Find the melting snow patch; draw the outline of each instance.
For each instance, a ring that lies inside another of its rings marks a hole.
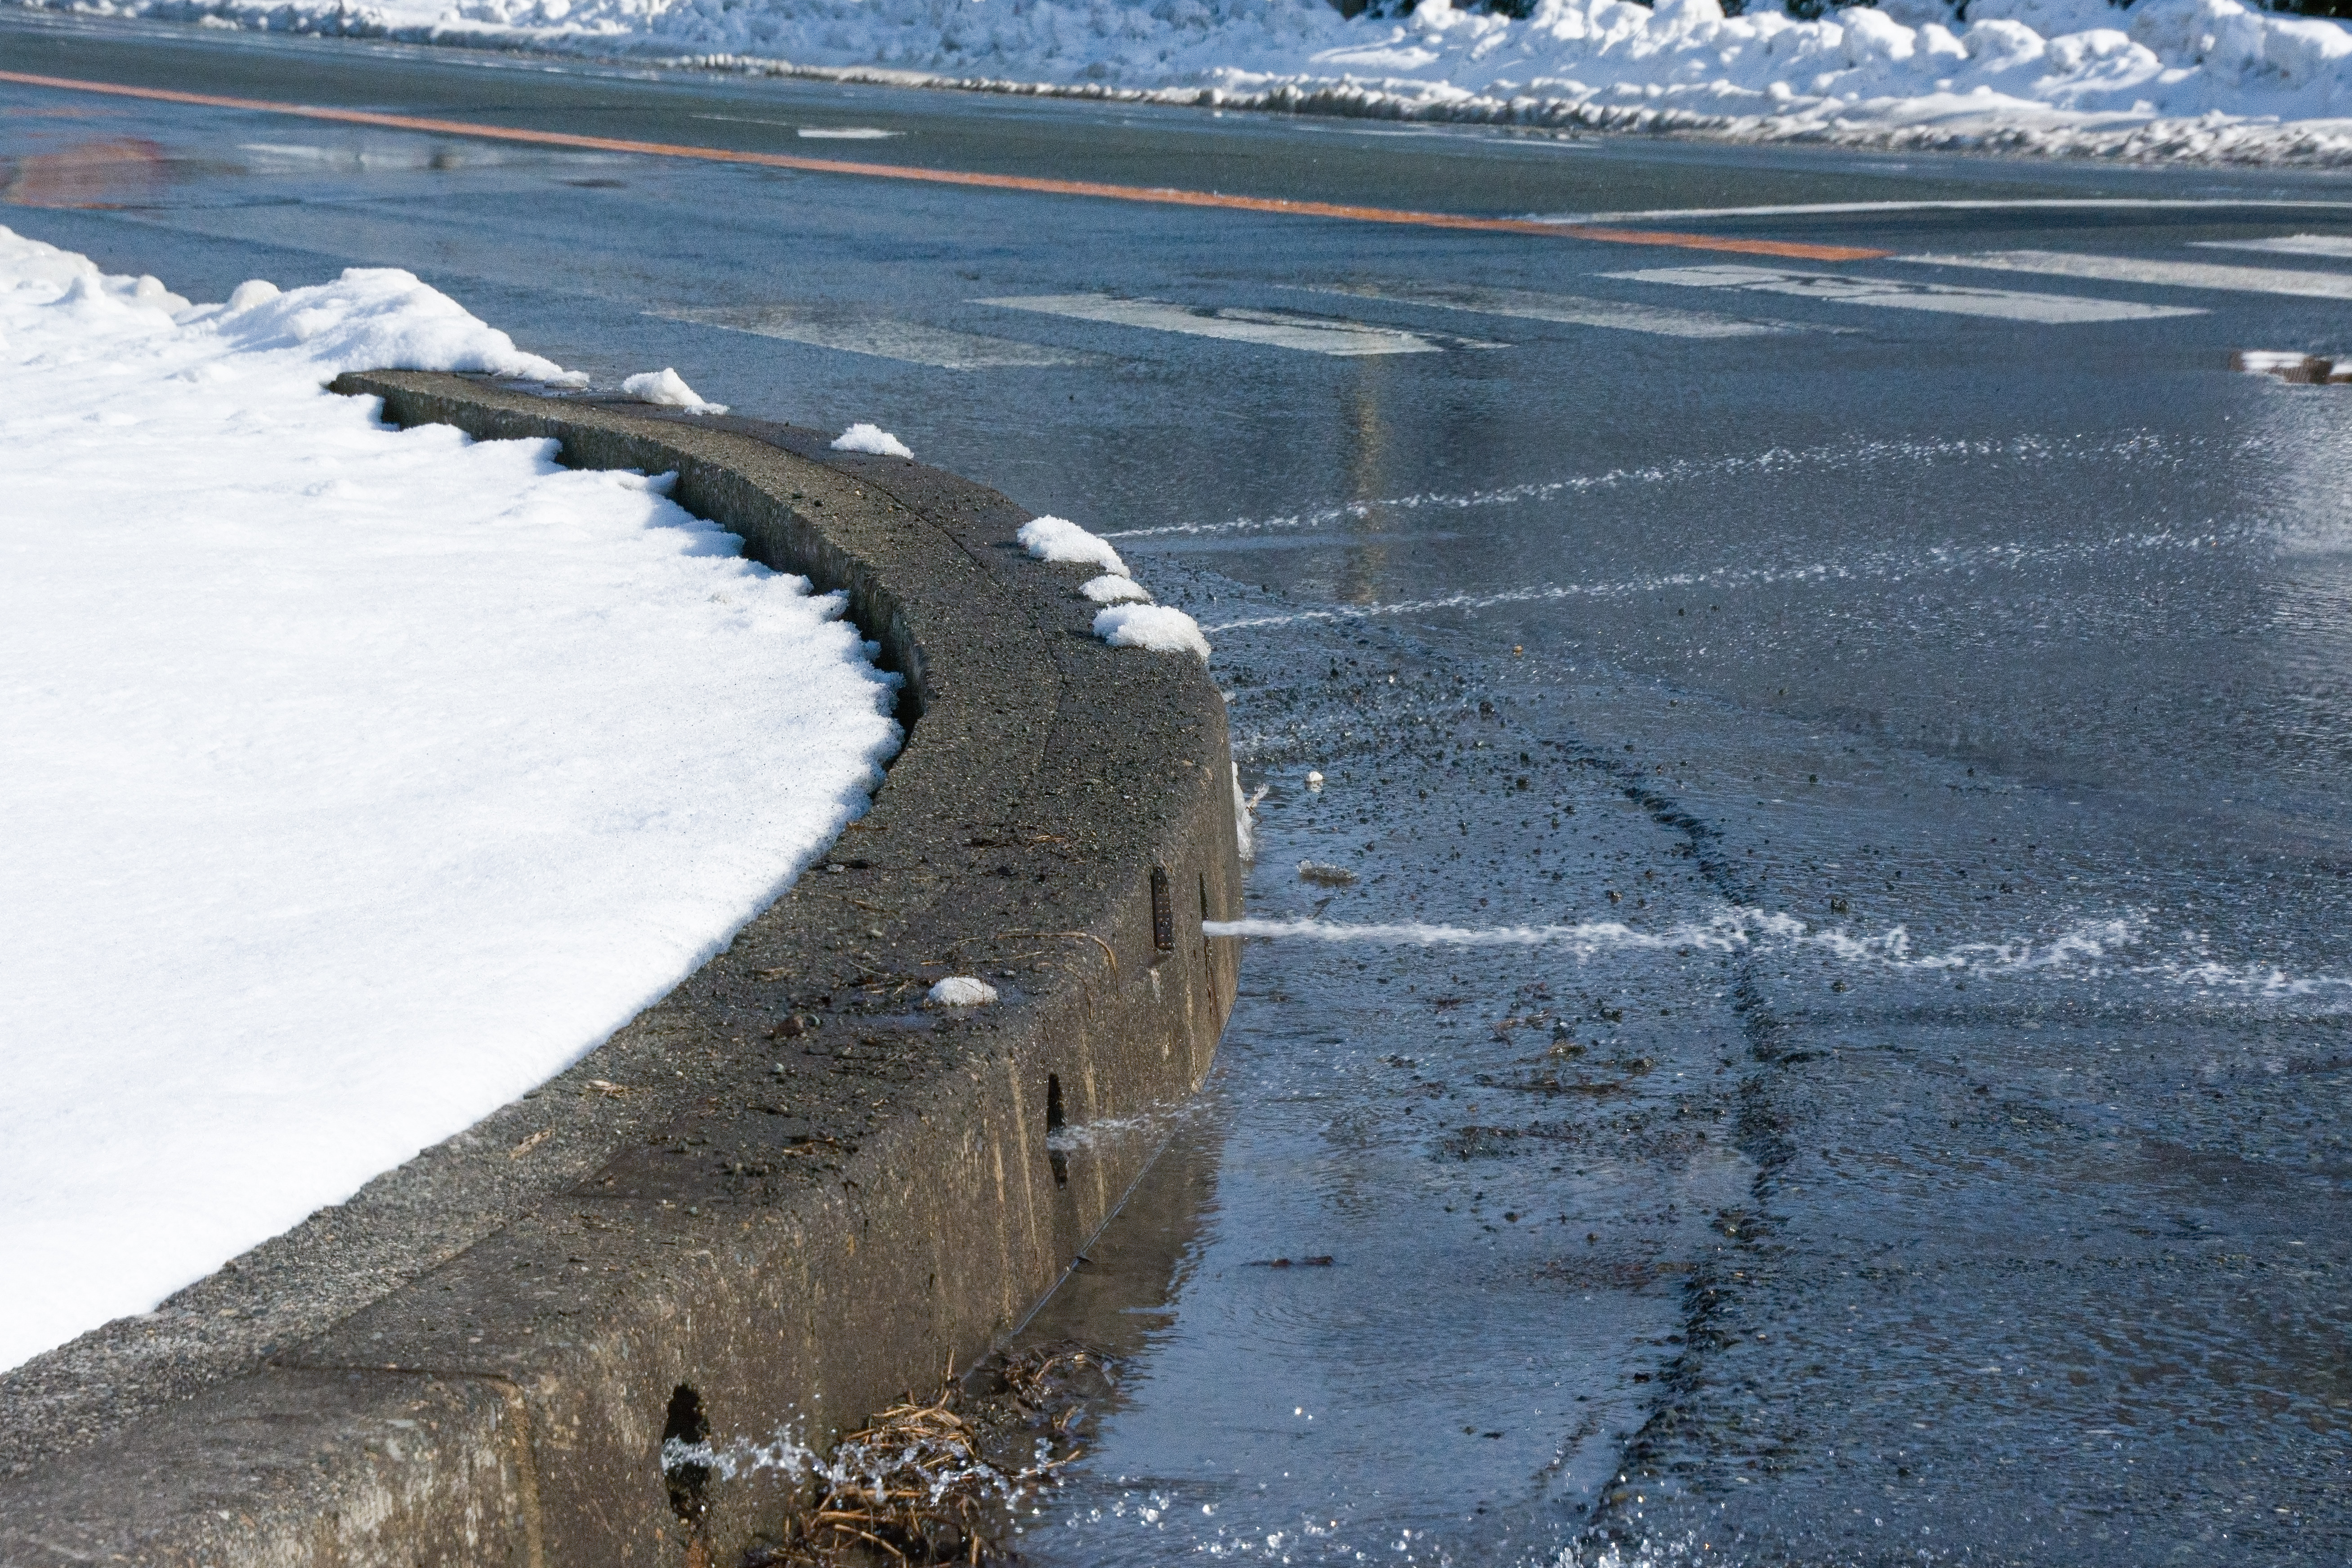
[[[830,444],[833,450],[912,459],[913,455],[910,449],[894,435],[870,423],[860,422],[853,424]]]
[[[1132,579],[1116,574],[1108,574],[1091,579],[1082,585],[1081,592],[1090,600],[1099,604],[1110,604],[1137,601],[1149,602],[1150,595]]]
[[[631,375],[622,383],[622,391],[648,404],[677,407],[698,414],[725,414],[729,406],[703,400],[673,368]]]
[[[1145,605],[1122,605],[1107,607],[1097,615],[1092,626],[1097,636],[1114,647],[1134,647],[1160,652],[1191,653],[1206,662],[1212,651],[1193,617],[1171,607]]]
[[[1015,537],[1034,558],[1052,563],[1066,563],[1098,565],[1113,575],[1127,576],[1129,570],[1114,548],[1107,541],[1067,520],[1045,514],[1033,519],[1019,529]]]
[[[927,999],[932,1005],[943,1007],[971,1007],[994,1004],[999,998],[998,991],[981,978],[970,976],[953,976],[940,980],[931,986],[927,994]]]
[[[897,742],[893,688],[835,597],[743,559],[739,539],[670,503],[659,479],[559,468],[553,440],[470,441],[447,426],[386,428],[373,399],[331,396],[321,384],[344,369],[390,367],[563,376],[404,271],[359,268],[310,289],[246,283],[224,304],[199,306],[0,228],[0,724],[12,763],[0,770],[0,952],[6,952],[7,1019],[0,1051],[0,1369],[163,1297],[545,1080],[671,988],[782,891],[864,805]]]

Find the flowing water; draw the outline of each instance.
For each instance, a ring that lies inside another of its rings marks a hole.
[[[2142,427],[2093,437],[1846,443],[1139,532],[1120,542],[1168,586],[1212,629],[1246,784],[1261,788],[1241,997],[1208,1098],[1171,1122],[1169,1152],[1027,1337],[1090,1339],[1125,1358],[1120,1394],[1094,1416],[1094,1455],[1021,1543],[1040,1563],[2020,1562],[2325,1561],[2347,1538],[2346,1116],[2352,952],[2346,940],[2343,451],[2336,406],[2254,390],[2213,434]],[[1311,530],[1326,553],[1274,557],[1199,546]],[[1396,540],[1446,510],[1463,538]]]

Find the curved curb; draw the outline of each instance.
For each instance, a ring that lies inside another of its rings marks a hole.
[[[554,437],[567,465],[678,471],[678,502],[744,536],[751,557],[847,594],[853,617],[904,676],[910,734],[866,818],[719,954],[564,1074],[142,1316],[116,1321],[0,1378],[0,1563],[653,1563],[730,1561],[780,1516],[788,1478],[772,1469],[662,1474],[665,1434],[761,1443],[790,1429],[815,1446],[898,1394],[983,1354],[1056,1280],[1150,1158],[1148,1140],[1111,1138],[1048,1150],[1049,1125],[1135,1119],[1198,1086],[1233,1001],[1237,943],[1200,928],[1239,912],[1240,888],[1223,704],[1194,659],[1109,648],[1091,637],[1080,569],[1032,562],[1010,539],[1026,515],[995,492],[913,462],[832,453],[822,433],[588,398],[547,398],[453,374],[380,373],[340,377],[332,391],[381,397],[393,424],[452,423],[480,438]],[[987,973],[1004,999],[963,1016],[916,1011],[920,985],[952,972]]]

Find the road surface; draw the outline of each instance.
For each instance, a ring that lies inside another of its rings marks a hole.
[[[1028,1331],[1120,1351],[1124,1390],[1022,1546],[1038,1563],[1727,1561],[1743,1563],[2338,1563],[2352,1547],[2351,1157],[2352,854],[2352,390],[2233,369],[2236,353],[2352,356],[2352,179],[2322,173],[2144,169],[1286,119],[761,79],[24,16],[0,22],[6,72],[368,113],[380,123],[0,81],[1,222],[199,298],[365,265],[410,268],[531,348],[606,380],[667,365],[739,410],[831,427],[873,419],[935,462],[1111,534],[1146,581],[1207,626],[1260,825],[1252,916],[1309,925],[1256,940],[1211,1092],[1162,1124],[1065,1135],[1169,1137],[1169,1152]]]

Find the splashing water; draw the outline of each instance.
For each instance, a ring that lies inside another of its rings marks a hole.
[[[1454,494],[1433,492],[1348,501],[1288,514],[1205,523],[1171,524],[1108,532],[1101,537],[1115,539],[1314,530],[1391,511],[1463,510],[1549,501],[1562,497],[1635,486],[1685,483],[1728,476],[1901,462],[1920,463],[1988,457],[2011,462],[2084,457],[2121,457],[2140,460],[2188,455],[2174,449],[2185,444],[2141,432],[2113,440],[2070,441],[2031,436],[2005,439],[1950,439],[1936,441],[1848,441],[1800,449],[1782,447],[1708,460],[1681,460]],[[2241,448],[2262,445],[2260,437],[2239,441]]]
[[[1899,924],[1874,933],[1817,927],[1784,912],[1732,905],[1703,919],[1645,931],[1614,920],[1560,924],[1473,927],[1421,922],[1348,923],[1301,918],[1202,922],[1206,936],[1402,946],[1561,948],[1581,961],[1612,952],[1744,952],[1816,951],[1848,963],[1890,972],[2064,973],[2080,978],[2139,977],[2200,989],[2232,991],[2275,1000],[2332,994],[2352,996],[2352,975],[2296,975],[2266,960],[2231,964],[2205,956],[2167,956],[2138,963],[2121,963],[2119,955],[2141,944],[2154,924],[2149,911],[2137,910],[2086,921],[2050,936],[1963,942],[1931,952],[1916,952],[1908,930]]]
[[[2000,543],[1967,546],[1953,544],[1865,554],[1847,561],[1664,574],[1602,583],[1528,585],[1482,593],[1465,592],[1436,598],[1313,609],[1224,622],[1204,627],[1204,632],[1223,632],[1312,622],[1349,620],[1577,599],[1617,599],[1681,588],[1706,587],[1726,590],[1831,582],[1899,581],[1916,575],[2022,569],[2092,559],[2116,552],[2213,550],[2221,542],[2220,533],[2176,534],[2168,531],[2074,542],[2055,546]]]

